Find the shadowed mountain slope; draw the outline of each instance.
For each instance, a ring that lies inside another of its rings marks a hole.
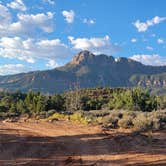
[[[26,91],[30,90],[37,91],[52,93],[62,92],[69,89],[73,87],[76,82],[80,84],[78,85],[82,88],[101,86],[119,87],[127,87],[140,85],[143,86],[162,87],[166,86],[166,66],[150,66],[144,65],[139,62],[126,58],[122,57],[116,60],[114,57],[102,54],[98,55],[95,55],[88,51],[82,51],[76,55],[70,62],[63,66],[53,69],[54,70],[38,71],[32,72],[6,76],[0,76],[0,86],[1,90],[5,89],[10,90],[18,90]]]

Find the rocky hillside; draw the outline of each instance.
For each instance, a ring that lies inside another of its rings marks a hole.
[[[37,91],[52,93],[61,92],[68,89],[72,88],[76,82],[82,88],[101,86],[116,87],[125,87],[141,85],[141,86],[164,87],[166,86],[166,66],[148,66],[144,65],[139,62],[126,58],[122,57],[116,60],[114,57],[101,54],[102,55],[95,55],[88,51],[82,51],[75,56],[71,61],[65,65],[61,67],[56,68],[52,70],[42,71],[38,71],[7,76],[0,76],[0,89],[3,90],[5,89],[10,90],[18,90],[26,91],[30,90]]]

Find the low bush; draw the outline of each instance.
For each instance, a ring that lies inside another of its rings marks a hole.
[[[133,119],[134,130],[135,129],[139,131],[146,131],[152,129],[152,119],[149,118],[148,115],[149,114],[141,113],[137,115],[135,119]]]
[[[60,118],[60,120],[65,119],[65,115],[63,114],[57,113],[55,113],[52,115],[47,118],[46,117],[46,121],[50,121],[51,119],[51,121],[55,120],[59,120]]]
[[[166,110],[158,110],[160,111],[151,112],[149,118],[152,119],[153,130],[166,129]]]
[[[133,126],[132,117],[128,116],[126,116],[124,117],[118,121],[118,126],[122,128],[132,128]]]
[[[110,115],[108,116],[107,116],[102,119],[102,123],[105,127],[116,128],[118,127],[118,122],[119,118],[118,117],[114,117]]]
[[[72,121],[83,124],[87,125],[88,124],[92,122],[92,119],[86,116],[83,115],[85,114],[78,112],[75,113],[69,116],[69,119]]]
[[[108,116],[110,114],[110,110],[91,110],[93,111],[84,112],[85,115],[88,116],[97,117],[95,118],[100,117]]]
[[[55,112],[56,114],[56,110],[52,109],[53,110],[48,110],[46,113],[46,117],[48,117],[54,114]]]
[[[155,130],[166,129],[166,110],[158,111],[147,112],[133,111],[123,111],[113,110],[115,111],[111,111],[109,115],[104,117],[98,118],[98,122],[104,126],[106,127],[115,128],[119,128],[117,127],[124,128],[133,128],[134,130],[141,131],[146,131]]]

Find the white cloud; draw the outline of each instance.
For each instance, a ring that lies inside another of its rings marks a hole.
[[[157,40],[158,45],[159,44],[163,44],[164,42],[164,40],[160,38]]]
[[[156,34],[154,33],[150,36],[155,37],[156,37]]]
[[[12,19],[10,14],[7,8],[1,5],[0,6],[0,21],[2,22],[0,26],[0,36],[9,35],[20,35],[18,36],[24,35],[28,36],[29,35],[35,34],[37,30],[41,30],[45,32],[49,33],[54,31],[54,26],[53,21],[54,13],[51,12],[34,14],[18,14],[17,17],[18,21],[14,22],[12,22]]]
[[[63,12],[62,10],[62,15],[64,16],[66,21],[68,22],[66,23],[73,23],[74,21],[75,16],[75,12],[72,10],[68,11],[64,10]]]
[[[2,57],[10,59],[16,59],[28,62],[29,63],[35,63],[36,60],[46,60],[55,59],[59,60],[70,59],[73,54],[73,53],[72,49],[67,46],[60,41],[59,39],[47,40],[40,40],[30,39],[22,40],[21,38],[17,37],[12,38],[6,37],[4,37],[0,39],[0,57]]]
[[[53,68],[55,68],[59,66],[57,62],[53,59],[50,59],[46,65],[46,67],[48,67],[52,69]]]
[[[140,20],[138,20],[132,24],[137,28],[138,32],[143,32],[147,31],[149,27],[154,26],[156,24],[158,24],[166,20],[166,17],[162,17],[156,16],[150,20],[148,20],[145,22],[140,22]]]
[[[146,49],[150,51],[153,51],[153,47],[149,46],[147,46]]]
[[[118,45],[112,44],[111,44],[109,36],[106,36],[102,38],[80,38],[74,39],[74,37],[70,36],[68,38],[70,42],[73,46],[73,49],[78,50],[88,50],[96,54],[104,53],[105,54],[109,55],[120,51],[120,47]]]
[[[16,9],[22,11],[26,11],[27,9],[27,8],[23,2],[22,0],[16,0],[12,1],[12,2],[7,4],[7,7],[9,7],[13,9]]]
[[[106,36],[102,38],[82,38],[74,39],[73,37],[69,37],[70,42],[70,46],[64,45],[66,44],[62,43],[60,39],[44,40],[40,40],[29,38],[27,39],[23,39],[19,37],[4,37],[0,38],[0,57],[6,58],[11,60],[14,59],[22,61],[33,64],[34,63],[40,60],[45,61],[46,61],[46,66],[50,68],[54,68],[58,66],[60,62],[62,64],[67,62],[71,59],[74,54],[82,50],[88,50],[96,54],[105,53],[103,54],[111,55],[111,54],[116,52],[120,49],[117,45],[111,44],[109,36]]]
[[[165,65],[166,65],[166,57],[161,56],[157,54],[148,55],[142,54],[135,54],[137,55],[133,55],[132,57],[129,57],[134,60],[138,61],[146,65],[160,66]]]
[[[55,1],[53,0],[44,0],[42,1],[51,5],[55,5]]]
[[[22,25],[20,26],[24,31],[30,29],[40,28],[41,29],[45,32],[48,32],[49,33],[53,31],[53,26],[51,21],[53,18],[54,14],[51,12],[47,12],[46,14],[42,13],[36,14],[37,15],[29,14],[31,15],[18,14],[19,23],[18,24]]]
[[[95,22],[93,19],[90,19],[84,18],[83,21],[84,25],[85,24],[91,25],[96,23]]]
[[[133,43],[137,42],[137,39],[136,38],[132,38],[131,41]]]
[[[5,26],[6,29],[7,25],[8,27],[11,22],[11,18],[12,20],[11,15],[8,9],[8,8],[0,4],[0,31],[3,31]]]
[[[27,72],[31,70],[30,68],[25,66],[22,64],[6,64],[4,65],[0,65],[0,75],[4,75],[15,74],[23,72]]]
[[[26,61],[29,63],[34,63],[35,61],[31,56],[31,50],[26,48],[27,45],[31,43],[31,47],[32,49],[33,45],[30,40],[31,39],[25,40],[27,41],[22,41],[21,38],[17,37],[12,38],[4,37],[0,39],[0,57],[2,57],[10,59],[17,59],[21,60]]]

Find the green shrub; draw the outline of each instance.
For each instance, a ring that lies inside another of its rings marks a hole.
[[[132,118],[133,120],[137,115],[139,113],[141,112],[131,111],[123,111],[123,116],[128,116]]]
[[[100,117],[108,116],[110,114],[110,110],[93,110],[85,113],[87,116]]]
[[[65,115],[63,114],[58,113],[54,113],[54,114],[50,116],[45,120],[48,121],[52,120],[56,120],[61,119],[59,120],[64,119],[65,119]]]
[[[109,115],[109,116],[104,117],[102,121],[103,125],[107,127],[113,128],[117,128],[118,126],[118,122],[119,118],[117,117],[113,117]]]
[[[48,117],[54,114],[55,112],[56,114],[56,110],[52,109],[53,110],[48,110],[46,113],[46,117]]]
[[[166,111],[164,110],[160,111],[154,111],[150,113],[150,117],[148,118],[152,119],[153,123],[153,128],[154,130],[165,129],[166,127]]]
[[[71,115],[70,116],[70,120],[75,122],[87,125],[88,124],[92,122],[92,118],[91,120],[90,118],[85,116],[81,113],[79,112],[77,112]]]
[[[152,125],[153,127],[152,123],[152,119],[148,118],[146,114],[144,113],[140,113],[140,115],[139,113],[135,119],[133,119],[133,124],[135,129],[139,131],[146,131],[152,129]]]
[[[125,116],[121,119],[119,119],[118,124],[119,127],[124,128],[129,128],[133,127],[133,124],[132,119],[133,121],[132,117],[128,116]]]

